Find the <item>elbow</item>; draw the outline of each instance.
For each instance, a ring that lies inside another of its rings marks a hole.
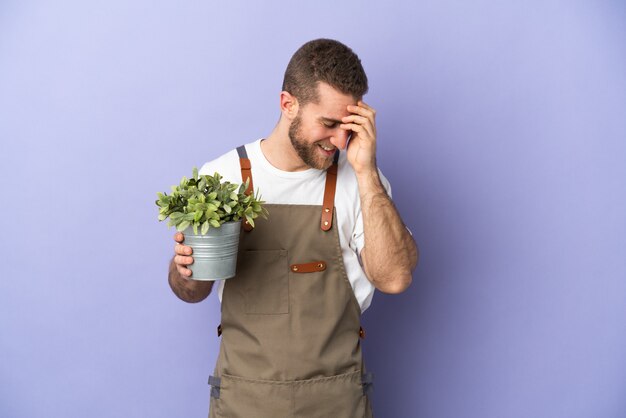
[[[374,286],[380,291],[387,294],[399,294],[403,292],[408,289],[412,282],[412,275],[410,271],[395,275],[386,280],[380,281]]]
[[[420,254],[419,248],[416,242],[413,239],[413,244],[410,255],[411,263],[411,270],[414,270],[417,266],[419,262]]]
[[[179,299],[187,303],[191,304],[195,304],[200,302],[204,300],[208,297],[209,293],[190,293],[184,294],[176,293],[176,291],[174,291],[174,292]]]
[[[198,303],[206,299],[211,292],[214,281],[200,281],[187,279],[179,275],[175,275],[170,272],[168,279],[170,287],[175,295],[181,300],[188,303]]]

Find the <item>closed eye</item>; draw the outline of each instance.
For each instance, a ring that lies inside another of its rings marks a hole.
[[[326,128],[333,129],[339,126],[342,122],[338,120],[326,117],[319,118],[321,122]]]

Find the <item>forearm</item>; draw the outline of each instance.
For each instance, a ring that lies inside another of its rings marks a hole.
[[[418,250],[414,240],[406,228],[397,210],[385,190],[378,175],[378,170],[358,176],[364,232],[365,243],[361,255],[367,276],[377,289],[386,293],[399,293],[407,289],[412,280],[412,272],[418,262]]]
[[[178,298],[186,302],[195,303],[202,301],[210,294],[214,281],[201,281],[188,279],[180,275],[177,269],[173,259],[171,260],[169,268],[168,281],[171,288]]]

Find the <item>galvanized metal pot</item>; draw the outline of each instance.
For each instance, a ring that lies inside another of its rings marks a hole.
[[[207,281],[227,279],[235,276],[238,249],[241,226],[241,221],[235,222],[227,222],[223,224],[218,228],[211,227],[207,233],[203,235],[194,233],[193,228],[190,227],[183,231],[185,245],[192,247],[193,251],[192,256],[195,262],[187,267],[192,271],[191,279]]]

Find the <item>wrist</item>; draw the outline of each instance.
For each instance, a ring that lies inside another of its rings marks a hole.
[[[372,194],[382,193],[386,195],[386,191],[383,186],[376,165],[373,168],[361,171],[362,172],[355,172],[359,189],[361,196]]]

